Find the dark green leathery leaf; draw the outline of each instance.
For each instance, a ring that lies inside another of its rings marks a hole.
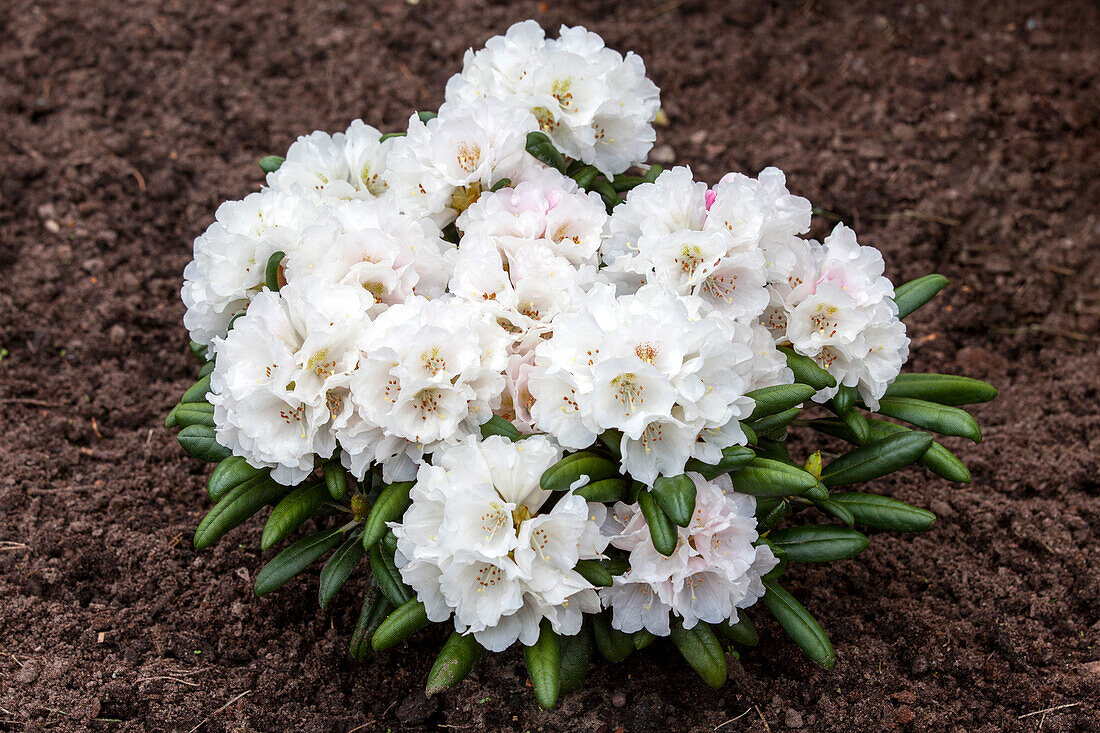
[[[455,631],[451,635],[439,653],[429,673],[424,693],[430,696],[449,688],[453,687],[466,678],[472,669],[484,658],[486,651],[471,633],[465,635]]]
[[[245,458],[238,456],[229,456],[217,464],[210,476],[207,483],[208,496],[216,502],[233,488],[256,477],[262,473],[266,474],[268,469],[257,469],[248,464]]]
[[[795,407],[788,410],[767,416],[753,422],[753,429],[759,435],[766,438],[770,438],[781,437],[785,428],[798,418],[801,413],[801,408]]]
[[[766,590],[763,600],[769,610],[791,638],[813,661],[827,669],[832,669],[835,665],[835,652],[830,641],[819,623],[793,596],[772,580],[763,580]]]
[[[831,498],[848,509],[854,517],[856,523],[864,526],[895,531],[922,531],[930,527],[936,517],[932,512],[899,501],[889,497],[862,492],[834,493]]]
[[[702,463],[696,459],[690,459],[686,465],[686,470],[700,473],[706,480],[712,480],[718,476],[735,470],[755,459],[757,454],[748,446],[735,445],[724,449],[720,461],[714,465]]]
[[[324,464],[323,471],[324,481],[329,494],[332,499],[339,501],[345,498],[347,491],[347,473],[337,459]]]
[[[308,519],[316,514],[322,505],[330,496],[324,483],[315,482],[303,485],[290,491],[274,508],[268,518],[261,539],[261,549],[268,549],[288,536]]]
[[[880,440],[869,443],[841,456],[824,468],[821,480],[829,488],[841,485],[867,481],[889,474],[920,459],[932,444],[932,436],[926,433],[910,431],[887,436]]]
[[[635,650],[631,635],[627,634],[612,627],[610,621],[610,612],[605,612],[592,616],[593,632],[597,647],[602,655],[611,662],[620,663]]]
[[[323,567],[320,576],[318,597],[321,608],[325,609],[329,603],[350,576],[365,554],[359,536],[352,532],[336,550]]]
[[[479,427],[483,438],[487,438],[494,435],[502,436],[514,441],[519,440],[522,436],[519,430],[509,421],[499,416],[494,415],[486,422]]]
[[[395,606],[399,606],[414,598],[414,593],[403,581],[398,570],[394,564],[392,557],[383,553],[380,546],[377,544],[369,549],[369,555],[372,577],[383,593]]]
[[[754,458],[750,462],[731,474],[735,491],[762,497],[800,495],[818,485],[818,479],[802,469],[767,458]]]
[[[813,386],[796,383],[767,387],[749,392],[745,395],[755,400],[756,404],[748,420],[754,421],[767,416],[786,411],[797,406],[810,399],[817,391]]]
[[[941,404],[954,406],[981,403],[994,399],[998,394],[996,388],[983,381],[961,376],[931,373],[904,373],[899,375],[886,391],[884,397],[889,398],[900,397],[920,399]]]
[[[728,673],[724,652],[709,624],[701,621],[690,629],[684,629],[681,623],[677,622],[671,625],[671,639],[687,662],[710,687],[717,689],[725,683]]]
[[[265,285],[269,290],[277,292],[280,288],[280,268],[285,255],[284,251],[276,251],[268,259],[265,270]]]
[[[968,483],[972,480],[969,470],[954,454],[941,444],[934,441],[918,462],[935,473],[950,480],[963,483]],[[809,426],[818,431],[854,443],[859,442],[842,421],[829,419],[818,419],[810,422]],[[882,420],[868,419],[871,440],[876,441],[896,433],[909,432],[909,428]]]
[[[373,653],[370,641],[376,629],[381,623],[392,611],[394,607],[376,586],[371,586],[365,595],[356,626],[349,644],[349,654],[356,660],[363,661]]]
[[[393,610],[379,625],[372,638],[371,645],[375,651],[381,651],[397,644],[429,625],[426,610],[422,602],[415,598],[411,598]]]
[[[214,544],[225,534],[245,521],[266,505],[280,499],[293,489],[276,483],[265,471],[237,485],[226,492],[199,524],[194,537],[194,547],[201,550]]]
[[[792,512],[789,500],[783,499],[777,504],[764,514],[758,523],[757,530],[761,533],[767,532],[776,526]]]
[[[537,701],[543,709],[552,709],[556,704],[560,693],[561,679],[561,666],[560,639],[552,629],[549,620],[544,618],[541,622],[539,636],[534,645],[524,647],[525,662]]]
[[[594,650],[593,636],[590,624],[586,620],[578,634],[571,636],[561,636],[560,641],[560,659],[561,663],[560,682],[560,694],[568,694],[579,687],[588,670]]]
[[[217,442],[215,430],[209,426],[193,424],[185,427],[177,434],[177,440],[189,456],[208,462],[219,462],[233,454],[229,449]]]
[[[589,582],[595,586],[604,587],[610,587],[613,582],[613,577],[607,569],[596,560],[579,560],[575,568],[576,571]]]
[[[410,492],[415,482],[398,482],[385,487],[379,495],[366,519],[363,536],[363,545],[365,549],[370,549],[385,534],[387,527],[387,522],[397,521],[405,512],[411,503]]]
[[[857,438],[860,443],[866,442],[869,437],[869,428],[867,420],[856,406],[859,399],[859,394],[855,388],[847,386],[841,386],[830,402],[830,406],[843,421]]]
[[[206,427],[212,430],[215,428],[214,417],[214,406],[208,402],[182,403],[175,407],[172,414],[176,425],[183,427],[198,425]]]
[[[949,281],[941,274],[930,274],[902,284],[895,289],[894,300],[898,307],[898,318],[904,318],[931,300]]]
[[[882,398],[877,412],[943,435],[965,437],[979,444],[982,439],[981,430],[976,420],[968,413],[958,408],[918,399],[897,397],[898,398]]]
[[[610,503],[621,500],[626,496],[628,485],[625,478],[608,478],[587,485],[575,490],[574,494],[581,497],[590,502],[605,503]]]
[[[814,500],[813,502],[816,507],[823,512],[839,519],[849,527],[853,527],[855,522],[854,515],[842,504],[832,499],[830,494],[830,498]]]
[[[262,171],[266,174],[277,171],[285,161],[285,157],[274,155],[268,155],[260,158],[258,164]]]
[[[255,595],[262,596],[276,590],[339,544],[345,535],[338,527],[317,533],[296,542],[285,549],[265,565],[255,579]]]
[[[566,491],[575,483],[584,476],[588,476],[588,483],[594,483],[601,480],[619,476],[620,472],[617,464],[601,456],[588,452],[583,451],[565,457],[545,471],[542,475],[540,481],[541,488],[554,491]]]
[[[181,398],[180,402],[184,404],[191,403],[202,403],[207,401],[207,395],[210,391],[210,386],[211,374],[201,378],[195,383],[187,389]]]
[[[661,555],[670,556],[676,549],[678,538],[678,532],[672,522],[659,506],[651,492],[645,490],[639,493],[637,500],[642,513],[648,526],[654,547]]]
[[[736,609],[736,620],[732,619],[726,622],[711,625],[715,631],[733,642],[746,646],[756,646],[759,642],[759,636],[747,614],[741,609]]]
[[[563,157],[545,133],[535,131],[528,133],[526,140],[526,151],[541,162],[563,173],[565,172],[565,162]]]
[[[818,390],[835,387],[837,382],[834,377],[821,367],[810,357],[799,354],[789,347],[780,347],[779,350],[785,355],[788,367],[791,368],[797,382],[808,385]]]
[[[665,515],[675,524],[685,528],[690,522],[695,509],[696,489],[695,482],[685,474],[672,477],[658,477],[655,481],[651,492]]]
[[[854,557],[867,548],[868,540],[866,536],[853,529],[828,525],[803,525],[774,531],[769,534],[770,540],[787,551],[789,560],[800,562],[829,562]]]

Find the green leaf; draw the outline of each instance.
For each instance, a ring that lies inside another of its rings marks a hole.
[[[395,556],[398,541],[392,529],[387,529],[387,531],[379,542],[379,546],[382,550],[383,554],[387,556]]]
[[[899,398],[882,398],[877,412],[944,435],[966,437],[979,444],[982,439],[981,430],[976,420],[968,413],[961,409],[922,400],[897,397]]]
[[[618,194],[608,181],[604,179],[596,179],[589,185],[589,190],[597,192],[603,200],[606,208],[609,213],[622,201]]]
[[[186,390],[181,398],[180,402],[185,404],[190,403],[203,403],[207,402],[207,395],[210,391],[210,374],[199,379],[196,383]]]
[[[869,437],[869,427],[866,419],[860,411],[855,406],[859,399],[859,394],[853,387],[841,386],[836,394],[830,402],[832,408],[857,438],[860,443],[866,442]]]
[[[218,501],[233,488],[255,478],[261,474],[267,475],[268,469],[256,469],[249,465],[244,457],[236,456],[229,456],[218,463],[209,477],[207,485],[208,494],[211,500]]]
[[[605,658],[614,663],[621,662],[635,650],[631,635],[615,629],[611,626],[609,612],[605,612],[592,616],[593,630],[597,648]]]
[[[787,365],[792,371],[797,382],[811,386],[816,390],[836,387],[836,380],[828,371],[819,366],[815,360],[809,357],[799,354],[789,347],[780,347],[779,349],[786,357]]]
[[[759,636],[746,613],[741,609],[736,609],[736,621],[730,620],[726,622],[712,625],[714,630],[733,642],[746,646],[756,646],[759,642]]]
[[[352,532],[328,560],[322,569],[320,576],[319,591],[319,603],[322,609],[326,609],[328,605],[362,559],[365,553],[358,534]]]
[[[749,463],[756,457],[756,453],[746,446],[735,445],[723,449],[721,461],[716,465],[705,464],[695,459],[691,459],[687,462],[686,470],[700,473],[707,481],[712,480],[718,476],[735,470]],[[755,442],[755,436],[753,436],[753,442]]]
[[[887,389],[884,396],[888,398],[900,397],[920,399],[941,404],[954,406],[987,402],[995,398],[998,393],[995,387],[983,381],[961,376],[930,373],[904,373],[899,375]]]
[[[687,662],[711,688],[718,689],[724,684],[728,676],[725,655],[709,624],[701,621],[690,629],[684,629],[681,623],[675,622],[671,628],[671,639]]]
[[[213,430],[215,426],[213,417],[214,411],[214,406],[206,401],[196,403],[182,403],[176,406],[172,413],[175,424],[184,427],[191,425],[200,425]]]
[[[949,282],[944,276],[937,274],[930,274],[905,283],[895,289],[894,300],[899,309],[898,317],[903,319],[928,302]]]
[[[757,436],[754,430],[749,425],[744,422],[740,422],[739,424],[746,437],[747,443],[754,446],[757,442]]]
[[[339,544],[344,535],[339,528],[326,530],[297,541],[282,551],[266,564],[257,576],[255,583],[255,595],[262,596],[276,590]]]
[[[524,647],[524,654],[527,668],[537,701],[542,708],[548,710],[556,705],[560,692],[561,657],[559,636],[552,630],[549,620],[544,618],[540,625],[540,635],[534,645]]]
[[[604,503],[612,503],[623,499],[627,492],[628,486],[627,481],[622,478],[608,478],[589,484],[574,491],[575,495],[579,496],[589,502]]]
[[[432,119],[436,118],[438,115],[438,113],[433,111],[418,111],[416,114],[418,118],[422,123],[426,123]]]
[[[168,430],[178,425],[176,417],[176,412],[180,405],[178,404],[172,408],[165,418],[164,426],[166,430]]]
[[[198,378],[202,378],[212,373],[215,367],[215,361],[211,360],[202,365],[198,374]]]
[[[274,508],[268,518],[261,539],[261,549],[267,550],[287,537],[308,519],[315,515],[329,496],[327,488],[323,483],[311,482],[298,487],[285,496]]]
[[[528,133],[526,141],[526,151],[544,164],[556,169],[561,173],[565,173],[565,162],[563,157],[546,134],[536,131]]]
[[[629,562],[624,556],[613,556],[608,558],[598,561],[613,576],[624,575],[629,569]]]
[[[425,691],[429,697],[446,689],[453,687],[466,678],[475,666],[484,658],[486,651],[476,640],[472,634],[464,635],[456,631],[450,636],[438,655],[428,675]]]
[[[203,425],[190,425],[181,429],[176,438],[187,454],[195,458],[209,462],[218,462],[232,455],[231,451],[217,442],[214,429]]]
[[[566,491],[583,476],[588,476],[589,483],[594,483],[600,480],[620,476],[619,466],[606,458],[587,452],[578,452],[565,457],[545,471],[542,475],[540,481],[541,488],[554,491]]]
[[[829,562],[854,557],[867,548],[868,540],[866,536],[853,529],[828,525],[804,525],[774,531],[769,534],[770,540],[787,551],[789,560],[808,563]]]
[[[507,178],[502,178],[492,185],[489,192],[496,192],[504,188],[510,187],[512,183],[511,179]]]
[[[208,348],[207,346],[194,341],[189,341],[189,349],[191,352],[200,362],[204,363],[208,362],[207,357]]]
[[[641,650],[652,644],[657,638],[653,633],[644,628],[631,634],[632,642],[636,650]]]
[[[623,433],[615,429],[608,429],[599,435],[599,440],[608,450],[617,461],[622,459],[621,448],[623,437]]]
[[[695,510],[696,488],[694,481],[684,474],[673,477],[667,477],[661,476],[657,478],[651,491],[662,511],[676,525],[685,527],[690,523]]]
[[[401,606],[414,597],[412,590],[403,582],[391,556],[384,555],[379,545],[375,545],[369,549],[369,555],[372,577],[388,600],[396,606]]]
[[[579,560],[576,566],[575,570],[590,583],[599,587],[610,587],[613,583],[613,577],[609,571],[596,560]]]
[[[766,591],[763,599],[769,610],[790,637],[813,661],[827,669],[832,669],[835,665],[835,653],[831,643],[819,623],[793,596],[772,580],[763,580]]]
[[[398,482],[384,487],[368,514],[365,524],[363,538],[363,545],[365,549],[369,549],[382,538],[387,529],[386,523],[398,520],[405,512],[411,503],[410,492],[416,482]]]
[[[801,408],[796,407],[788,410],[761,418],[753,423],[753,429],[757,434],[766,438],[781,438],[785,433],[785,428],[798,418],[801,413]]]
[[[383,142],[392,138],[403,137],[407,135],[407,132],[391,132],[383,134],[378,141]]]
[[[848,509],[858,524],[869,527],[902,532],[922,531],[928,529],[937,517],[931,512],[885,496],[861,492],[833,493],[831,498]]]
[[[424,604],[416,598],[412,598],[399,606],[386,617],[379,626],[372,637],[371,645],[375,651],[381,651],[399,643],[429,625]]]
[[[652,164],[647,170],[643,177],[646,182],[654,182],[665,169],[659,164]]]
[[[949,480],[968,484],[972,480],[969,470],[954,454],[937,442],[933,443],[918,462],[935,473]],[[820,432],[854,443],[859,442],[843,422],[838,420],[822,419],[810,421],[809,426]],[[912,432],[909,428],[886,421],[872,419],[868,421],[871,440],[879,440],[893,434],[904,432]]]
[[[266,470],[250,479],[236,485],[225,493],[199,524],[194,537],[194,548],[201,550],[214,544],[229,531],[244,522],[264,506],[279,499],[291,490],[271,480]]]
[[[849,527],[853,526],[855,522],[854,516],[846,507],[830,498],[818,499],[813,502],[818,509],[830,515],[839,519]]]
[[[519,430],[509,421],[494,414],[489,420],[480,426],[480,430],[483,438],[487,438],[494,435],[499,435],[507,438],[513,441],[519,440],[522,436]]]
[[[560,694],[567,694],[578,688],[586,675],[594,652],[594,646],[590,624],[584,622],[579,633],[573,636],[561,636],[560,641],[560,657],[561,661],[560,682]]]
[[[748,420],[751,422],[767,416],[786,411],[799,405],[808,400],[818,391],[810,385],[796,383],[767,387],[749,392],[745,395],[754,400],[756,404]]]
[[[280,288],[279,277],[279,271],[281,263],[285,256],[284,252],[280,250],[273,253],[268,259],[265,270],[265,284],[268,290],[278,292]]]
[[[926,433],[910,432],[898,433],[867,444],[841,456],[826,466],[822,474],[821,481],[828,487],[832,487],[871,480],[891,473],[920,459],[932,444],[932,437]]]
[[[258,164],[262,171],[267,174],[277,171],[285,161],[285,158],[275,155],[270,155],[259,158]]]
[[[347,490],[347,476],[346,472],[337,459],[324,463],[323,470],[324,482],[330,497],[337,501],[344,500]]]
[[[599,170],[595,166],[587,165],[574,173],[570,176],[577,184],[581,189],[588,189],[599,174]]]
[[[349,649],[350,655],[358,661],[364,661],[373,651],[369,641],[380,624],[392,611],[394,607],[382,594],[377,587],[372,586],[365,595],[357,623],[350,642]]]
[[[664,512],[660,508],[651,492],[643,489],[639,494],[637,500],[642,513],[649,528],[652,541],[655,548],[661,555],[670,556],[675,551],[678,539],[678,533],[676,528]]]
[[[782,499],[778,504],[765,513],[758,523],[757,531],[762,534],[767,532],[776,526],[786,517],[791,514],[792,509],[790,503],[787,499]]]
[[[818,479],[800,468],[766,458],[754,458],[747,464],[731,474],[735,491],[760,497],[800,495],[818,485]]]

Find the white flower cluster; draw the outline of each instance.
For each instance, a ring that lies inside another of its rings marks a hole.
[[[777,565],[778,561],[767,545],[753,546],[757,539],[754,497],[733,492],[731,479],[725,475],[709,483],[696,473],[688,473],[697,490],[695,511],[688,526],[680,529],[676,549],[670,556],[664,556],[654,548],[648,527],[638,505],[616,504],[608,518],[605,531],[612,534],[611,545],[629,553],[629,571],[614,579],[614,586],[600,591],[604,604],[612,609],[612,627],[628,633],[645,629],[656,635],[667,636],[670,632],[670,613],[680,618],[684,627],[690,629],[699,622],[720,623],[733,617],[736,609],[751,606],[764,594],[763,577]]]
[[[608,179],[643,161],[653,142],[658,93],[636,55],[621,56],[583,28],[563,28],[555,40],[530,20],[468,55],[437,115],[413,115],[404,134],[388,136],[356,119],[344,133],[315,132],[296,141],[261,191],[221,206],[209,228],[196,239],[182,292],[187,328],[215,359],[211,388],[217,441],[287,486],[304,481],[322,461],[335,457],[359,480],[379,466],[385,481],[416,480],[411,510],[396,528],[400,571],[437,621],[449,616],[493,650],[533,640],[544,617],[561,633],[576,633],[582,613],[600,610],[600,595],[574,569],[578,560],[601,557],[605,508],[568,493],[553,503],[538,478],[565,450],[585,449],[619,431],[622,473],[644,484],[683,473],[690,458],[717,464],[724,448],[747,442],[740,423],[753,412],[752,390],[794,381],[780,345],[815,359],[873,407],[907,358],[908,343],[878,251],[858,245],[851,230],[841,225],[821,244],[802,237],[810,227],[810,203],[788,192],[782,172],[769,168],[755,178],[731,172],[712,189],[681,166],[636,187],[609,214],[606,179],[600,196],[526,151],[528,134],[545,131],[576,170],[594,164]],[[669,610],[689,624],[722,619],[760,596],[759,577],[775,560],[756,541],[753,500],[698,478],[697,515],[671,558],[657,556],[636,507],[619,506],[612,545],[631,553],[631,570],[601,595],[621,628],[667,633]],[[482,441],[480,427],[495,415],[533,436],[514,444],[498,437]]]

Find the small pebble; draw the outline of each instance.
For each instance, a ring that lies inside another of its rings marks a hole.
[[[623,708],[626,704],[626,698],[625,694],[621,692],[613,693],[612,700],[612,705],[617,708]]]
[[[803,727],[803,719],[801,713],[794,709],[787,709],[785,716],[785,723],[787,727],[795,729]]]

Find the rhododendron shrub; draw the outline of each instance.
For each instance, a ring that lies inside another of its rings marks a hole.
[[[563,28],[555,39],[529,20],[467,55],[438,112],[412,114],[405,131],[384,133],[357,119],[343,132],[301,136],[282,157],[265,157],[266,187],[218,208],[214,222],[195,241],[182,292],[193,350],[203,363],[199,379],[167,417],[189,454],[217,463],[207,484],[214,507],[198,527],[194,545],[204,549],[270,504],[261,542],[264,551],[292,540],[257,574],[256,593],[269,593],[322,559],[318,599],[324,609],[353,575],[364,598],[350,648],[357,660],[394,645],[434,622],[453,629],[428,680],[429,693],[458,683],[486,653],[523,647],[536,697],[545,708],[582,681],[596,650],[613,662],[665,636],[709,685],[724,683],[728,645],[757,643],[751,616],[768,611],[816,663],[832,668],[834,651],[820,624],[779,582],[792,563],[837,561],[856,556],[870,544],[860,528],[916,532],[932,524],[932,513],[852,486],[916,464],[952,481],[970,481],[968,470],[932,433],[982,439],[977,423],[957,406],[992,399],[993,387],[961,376],[902,373],[910,345],[903,319],[947,284],[936,274],[894,288],[880,253],[840,222],[819,241],[809,237],[814,211],[775,167],[703,183],[688,168],[647,165],[660,98],[639,57],[616,53],[584,28]],[[821,450],[788,450],[792,430],[826,439]]]

